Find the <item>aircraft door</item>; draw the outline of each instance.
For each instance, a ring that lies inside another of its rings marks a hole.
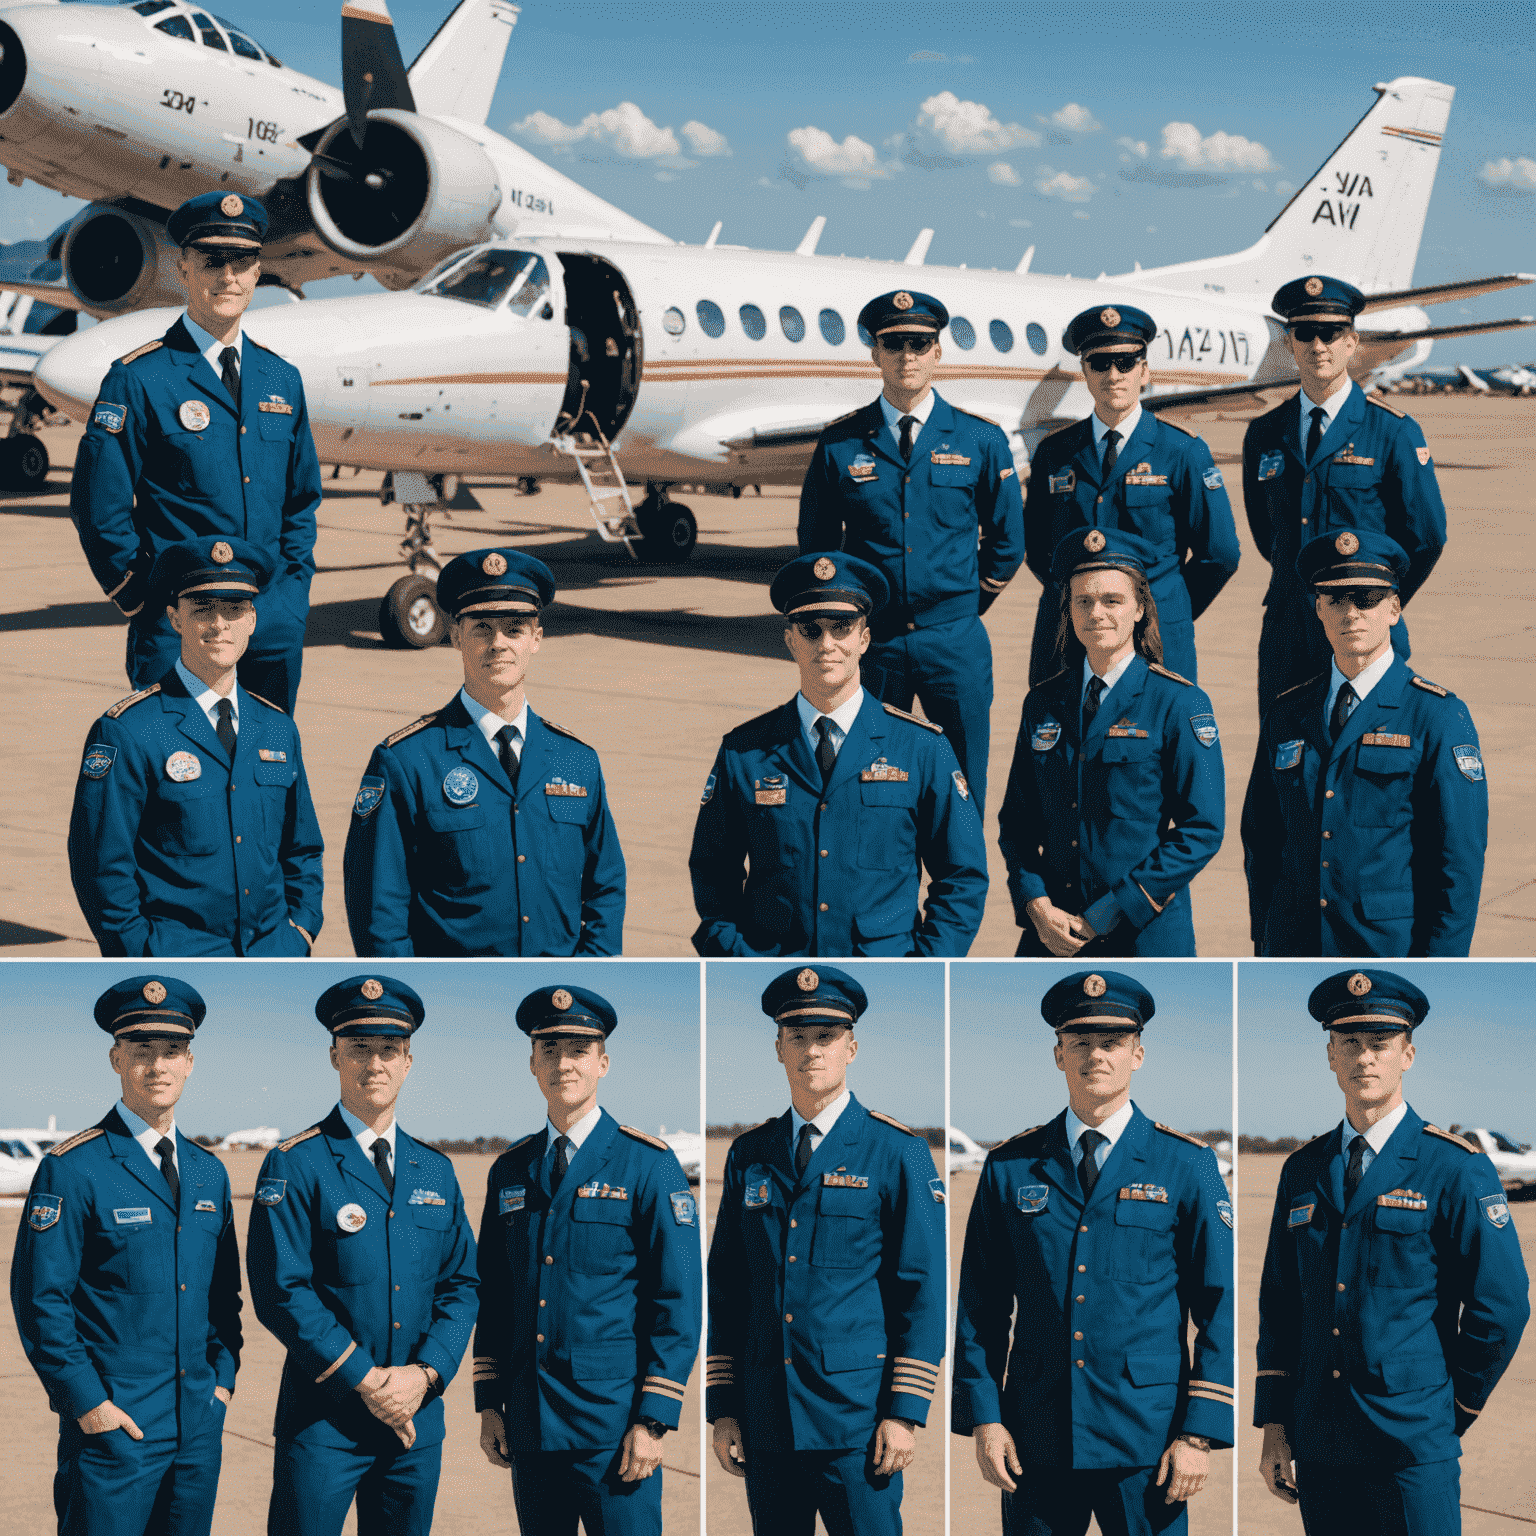
[[[609,442],[617,436],[628,419],[637,398],[643,367],[643,338],[637,307],[627,281],[617,267],[601,257],[560,253],[566,300],[566,321],[570,334],[569,375],[556,431],[578,435],[598,433]]]

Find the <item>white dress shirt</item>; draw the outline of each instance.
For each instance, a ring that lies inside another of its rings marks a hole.
[[[1348,681],[1359,702],[1363,702],[1367,695],[1384,676],[1394,660],[1394,653],[1390,646],[1382,656],[1368,666],[1355,678],[1346,680],[1338,667],[1336,659],[1330,663],[1331,678],[1329,690],[1326,697],[1323,717],[1325,722],[1330,721],[1336,698],[1343,684]]]
[[[1362,1157],[1362,1178],[1404,1117],[1408,1107],[1405,1100],[1393,1111],[1364,1132],[1356,1132],[1346,1116],[1342,1123],[1343,1136],[1341,1149],[1346,1168],[1352,1151],[1352,1143],[1358,1138],[1363,1138],[1366,1144]]]
[[[179,1161],[176,1151],[176,1131],[174,1120],[165,1132],[157,1131],[119,1100],[117,1108],[120,1117],[133,1139],[141,1145],[148,1156],[153,1167],[157,1173],[162,1172],[157,1147],[162,1137],[168,1137],[173,1145],[172,1162],[179,1176]]]
[[[813,1155],[850,1102],[851,1094],[846,1088],[841,1096],[812,1119],[807,1122],[791,1104],[791,1117],[792,1121],[790,1148],[792,1166],[802,1127],[808,1124],[812,1127],[810,1141]]]
[[[917,423],[913,431],[914,444],[930,415],[936,399],[931,387],[921,400],[907,411],[900,411],[882,394],[879,400],[887,429],[891,434],[898,453],[900,445],[900,421],[903,415],[911,415]]]
[[[1311,426],[1311,411],[1320,406],[1324,411],[1322,430],[1324,437],[1350,397],[1350,393],[1354,386],[1352,379],[1346,374],[1325,401],[1313,400],[1303,387],[1298,397],[1300,443],[1304,453]]]
[[[546,1126],[547,1139],[544,1160],[552,1166],[556,1139],[562,1134],[568,1139],[567,1165],[596,1126],[601,1116],[601,1106],[595,1106],[568,1130],[561,1133],[547,1117]]]
[[[830,714],[824,715],[811,704],[801,692],[796,694],[796,704],[802,728],[809,741],[813,756],[819,744],[816,722],[824,718],[831,722],[830,736],[833,746],[834,754],[838,753],[860,710],[864,697],[864,690],[859,686],[851,697]]]
[[[175,664],[176,671],[191,698],[202,710],[216,731],[218,722],[217,705],[221,698],[227,697],[231,706],[232,723],[237,734],[239,729],[239,716],[238,687],[232,687],[228,696],[219,694],[188,668],[178,659]]]
[[[1082,1155],[1080,1138],[1084,1131],[1092,1129],[1107,1139],[1095,1149],[1096,1166],[1101,1170],[1110,1153],[1132,1117],[1134,1107],[1130,1100],[1100,1125],[1092,1128],[1081,1121],[1069,1106],[1067,1111],[1066,1126],[1070,1155],[1075,1167],[1080,1164]]]
[[[521,710],[512,720],[505,720],[484,707],[472,698],[465,689],[461,688],[460,701],[474,724],[480,729],[492,751],[499,759],[500,743],[495,739],[498,732],[508,725],[512,726],[515,733],[512,744],[515,756],[520,764],[522,749],[527,737],[528,707],[526,696]]]
[[[191,319],[190,314],[184,311],[182,317],[183,323],[198,349],[207,360],[216,375],[222,379],[223,367],[220,356],[226,346],[233,346],[237,353],[237,358],[243,380],[244,353],[243,348],[244,340],[243,329],[238,332],[233,342],[227,343],[219,340]]]
[[[1114,430],[1120,434],[1117,446],[1122,449],[1138,427],[1142,414],[1142,408],[1138,402],[1127,417],[1112,429],[1103,421],[1095,411],[1091,417],[1095,451],[1098,461],[1102,465],[1104,450],[1104,439],[1109,430]]]
[[[389,1150],[389,1164],[392,1175],[395,1168],[395,1140],[397,1125],[393,1117],[385,1132],[381,1134],[376,1133],[342,1105],[338,1105],[343,1120],[359,1145],[365,1157],[370,1164],[374,1163],[373,1144],[379,1140],[384,1140]]]
[[[1101,706],[1104,699],[1124,674],[1137,654],[1133,648],[1130,653],[1106,672],[1102,677],[1103,689],[1100,700]],[[1090,680],[1096,675],[1085,655],[1082,665],[1081,697],[1085,697]]]

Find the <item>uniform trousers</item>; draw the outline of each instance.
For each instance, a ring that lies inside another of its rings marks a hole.
[[[813,1536],[818,1512],[829,1536],[901,1536],[902,1473],[883,1476],[875,1474],[872,1448],[837,1451],[764,1452],[747,1447],[746,1482],[754,1536]]]
[[[520,1536],[576,1536],[579,1519],[586,1536],[662,1536],[662,1470],[634,1483],[621,1481],[618,1474],[623,1452],[607,1449],[595,1452],[531,1452],[513,1457],[512,1483]]]
[[[1298,1462],[1296,1475],[1302,1521],[1306,1536],[1430,1536],[1460,1536],[1460,1460],[1453,1459],[1390,1470],[1372,1466],[1340,1466]]]
[[[382,1455],[366,1449],[344,1448],[296,1440],[278,1440],[275,1448],[273,1482],[267,1526],[268,1536],[340,1536],[349,1510],[356,1498],[358,1536],[429,1536],[441,1466],[442,1441]]]
[[[1002,1492],[1002,1536],[1085,1536],[1091,1519],[1096,1519],[1102,1536],[1150,1536],[1154,1533],[1182,1536],[1188,1530],[1187,1504],[1165,1502],[1166,1485],[1156,1486],[1158,1468],[1052,1469],[1027,1466],[1016,1479],[1015,1493]]]

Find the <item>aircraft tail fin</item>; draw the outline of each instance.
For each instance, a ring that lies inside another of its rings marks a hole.
[[[1409,288],[1455,88],[1419,77],[1403,77],[1375,86],[1377,100],[1315,174],[1304,183],[1255,244],[1242,252],[1123,275],[1118,281],[1155,288],[1214,293],[1259,295],[1265,302],[1282,283],[1312,270],[1343,279],[1370,293]]]
[[[461,0],[407,71],[417,111],[433,117],[446,116],[483,124],[488,116],[512,31],[519,16],[519,7],[508,0]]]

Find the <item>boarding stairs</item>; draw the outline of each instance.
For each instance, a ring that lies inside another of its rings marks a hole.
[[[589,499],[589,508],[600,538],[606,543],[622,542],[632,560],[640,560],[634,544],[643,537],[625,479],[614,447],[595,426],[592,432],[553,434],[550,441],[555,450],[573,461]]]

